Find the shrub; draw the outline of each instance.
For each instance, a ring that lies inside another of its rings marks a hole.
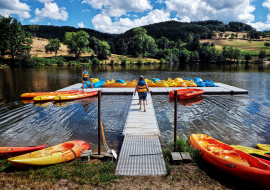
[[[114,59],[111,59],[110,61],[110,65],[111,63],[113,66],[114,62]]]
[[[69,66],[74,66],[78,63],[76,61],[69,61]]]
[[[130,60],[129,64],[131,65],[135,64],[133,62],[133,60]]]
[[[142,65],[143,63],[142,59],[140,57],[137,61],[138,66],[139,65]]]
[[[93,65],[99,65],[100,63],[99,59],[95,57],[94,59],[93,57],[92,64]]]
[[[54,59],[57,61],[57,65],[59,66],[63,66],[65,61],[64,57],[60,56]]]
[[[126,65],[126,58],[121,58],[121,63],[122,65]]]
[[[160,60],[160,64],[165,64],[166,62],[162,57]]]

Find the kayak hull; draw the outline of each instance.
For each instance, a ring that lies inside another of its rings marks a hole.
[[[201,134],[192,134],[189,139],[189,143],[195,148],[199,150],[202,155],[202,158],[207,162],[223,171],[245,180],[251,181],[256,183],[266,188],[270,189],[270,167],[269,165],[250,155],[232,147],[213,138],[207,135]]]
[[[177,90],[177,92],[179,99],[184,100],[190,99],[198,97],[200,97],[205,91],[201,89],[195,89],[189,88],[191,89],[183,89]],[[169,96],[170,98],[174,98],[174,90],[172,90],[171,92],[170,90]]]
[[[41,96],[37,96],[32,99],[36,102],[51,101],[52,101],[55,96],[56,95],[45,95]],[[61,95],[66,95],[66,96],[70,95],[74,95],[83,93],[85,91],[82,90],[80,91],[79,91],[67,94],[63,94]]]
[[[72,90],[68,91],[62,91],[46,92],[39,92],[25,93],[20,96],[22,98],[33,98],[37,96],[48,95],[56,95],[63,94],[67,94],[75,92],[77,92],[80,90]]]
[[[257,147],[262,150],[266,151],[270,151],[270,145],[266,144],[257,144]]]
[[[53,100],[56,101],[63,101],[74,100],[78,99],[91,97],[97,95],[98,93],[98,91],[89,91],[91,92],[86,92],[78,94],[72,95],[59,95],[54,97]]]
[[[8,158],[21,155],[29,153],[35,151],[45,149],[45,145],[40,145],[42,146],[37,146],[21,147],[0,147],[0,158]]]
[[[89,149],[90,147],[88,144],[83,141],[78,140],[74,141],[71,141],[67,142],[57,145],[41,150],[15,157],[11,158],[7,160],[12,163],[14,167],[21,169],[21,168],[25,168],[33,166],[42,166],[55,164],[64,162],[72,160],[80,156],[84,151]]]

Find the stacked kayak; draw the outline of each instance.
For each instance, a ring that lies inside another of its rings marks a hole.
[[[266,151],[262,150],[249,147],[242,146],[236,145],[231,145],[232,147],[240,150],[255,157],[256,157],[262,161],[268,164],[270,164],[270,151]]]
[[[270,145],[264,144],[257,144],[257,147],[262,150],[269,151],[270,151]]]
[[[199,97],[206,91],[199,89],[195,89],[189,88],[191,89],[182,89],[176,90],[178,95],[179,99],[189,99]],[[175,98],[174,96],[174,92],[175,92],[173,89],[171,92],[170,90],[169,97],[171,98]]]
[[[80,90],[71,90],[69,91],[62,91],[46,92],[37,92],[25,93],[20,96],[22,98],[33,98],[37,96],[50,95],[54,95],[67,94],[75,92],[77,92]]]
[[[112,88],[132,88],[130,87],[134,88],[136,87],[136,83],[135,82],[125,81],[121,79],[116,80],[115,82],[111,82],[107,81],[106,84],[103,84],[103,87]]]
[[[33,101],[37,102],[44,101],[49,101],[53,100],[53,98],[57,95],[44,95],[40,96],[37,96],[33,98]],[[64,94],[61,95],[76,95],[80,94],[84,92],[85,91],[82,90],[78,91]]]
[[[67,95],[60,95],[54,96],[53,101],[61,101],[74,100],[78,99],[91,97],[97,95],[98,93],[98,91],[91,91],[89,92],[85,92],[72,95],[73,94]]]
[[[205,161],[218,168],[228,173],[240,178],[257,183],[265,188],[270,189],[270,165],[269,165],[254,157],[240,150],[234,148],[211,137],[207,135],[203,134],[192,134],[189,139],[189,142],[194,148],[199,150],[202,157]]]
[[[20,147],[0,147],[0,158],[7,158],[16,156],[24,154],[35,151],[43,149],[45,149],[45,145],[40,145],[42,146],[36,146]]]
[[[88,144],[83,141],[77,140],[75,141],[71,141],[67,142],[54,146],[41,150],[40,150],[19,156],[7,159],[13,164],[14,167],[19,168],[24,168],[32,166],[42,166],[55,164],[64,162],[72,160],[80,156],[84,151],[89,149],[90,147]]]

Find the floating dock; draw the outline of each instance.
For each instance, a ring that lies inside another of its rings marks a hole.
[[[159,139],[160,133],[156,118],[151,95],[158,94],[164,94],[168,95],[170,91],[179,89],[192,88],[202,89],[205,91],[204,95],[222,95],[229,94],[233,95],[242,94],[248,94],[248,91],[243,89],[220,83],[214,83],[219,87],[149,87],[151,94],[147,94],[147,101],[146,112],[143,111],[143,104],[142,106],[142,110],[139,110],[139,104],[138,92],[132,99],[128,114],[122,135],[124,138],[116,169],[116,175],[164,175],[167,173]],[[84,91],[102,90],[102,95],[132,95],[136,88],[88,88]],[[78,83],[60,90],[70,90],[81,89],[82,84]]]
[[[161,94],[168,95],[170,91],[175,90],[190,88],[201,89],[205,91],[204,95],[224,95],[229,94],[233,95],[242,94],[248,94],[248,91],[240,88],[221,83],[214,83],[218,86],[216,87],[149,87],[149,89],[152,95],[158,94],[163,95]],[[108,94],[115,95],[130,95],[134,93],[135,88],[96,88],[90,89],[92,88],[83,89],[86,91],[97,90],[102,90],[102,94],[105,95],[110,95]],[[62,90],[72,90],[81,89],[82,85],[82,83],[78,83],[71,86],[61,89]]]

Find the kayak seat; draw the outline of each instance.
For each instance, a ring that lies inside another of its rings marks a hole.
[[[208,151],[216,151],[223,150],[223,148],[218,144],[208,144],[206,147]]]
[[[241,158],[241,157],[237,152],[233,151],[223,151],[220,153],[220,157],[227,160],[235,162],[241,162],[241,164],[243,164],[247,166],[251,166],[250,165],[246,160]]]
[[[206,147],[209,143],[207,139],[201,139],[198,141],[198,145],[199,144],[202,146]]]

